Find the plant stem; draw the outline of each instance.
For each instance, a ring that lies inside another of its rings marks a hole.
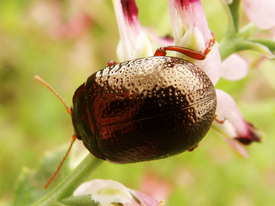
[[[237,45],[240,40],[239,40],[236,35],[231,35],[233,36],[225,36],[221,42],[219,44],[219,46],[218,46],[221,58],[222,61],[235,52],[236,52],[236,47],[235,49],[236,43]]]
[[[233,19],[234,33],[238,33],[239,31],[239,26],[240,10],[239,12],[240,4],[240,0],[235,0],[230,4],[228,5],[230,10],[232,21]]]
[[[249,23],[238,33],[227,33],[220,43],[219,44],[219,50],[221,58],[222,61],[232,54],[242,50],[246,50],[250,49],[252,50],[256,50],[255,45],[253,45],[253,43],[248,41],[249,38],[254,35],[260,30],[253,25],[254,24]]]
[[[74,191],[83,181],[87,176],[91,174],[103,161],[103,160],[96,158],[90,154],[89,153],[86,157],[62,182],[47,195],[33,205],[34,206],[46,206],[51,204],[49,203],[55,203],[66,197],[69,197]]]

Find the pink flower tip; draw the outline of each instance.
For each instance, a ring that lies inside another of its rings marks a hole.
[[[263,136],[262,132],[261,132],[257,129],[250,123],[246,122],[246,126],[248,131],[246,136],[241,136],[233,138],[235,139],[244,145],[248,145],[252,143],[253,142],[261,142]]]
[[[137,19],[138,13],[138,9],[136,4],[134,0],[121,0],[122,9],[124,14],[124,15],[129,22],[130,24],[134,24],[136,20],[137,21],[138,21]]]

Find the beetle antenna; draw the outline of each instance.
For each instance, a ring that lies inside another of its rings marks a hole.
[[[68,114],[71,114],[71,110],[66,104],[64,101],[54,89],[47,83],[38,76],[35,76],[35,79],[41,83],[49,89],[62,103],[65,107],[67,111]]]
[[[72,146],[76,139],[77,138],[75,134],[72,136],[72,140],[70,145],[65,155],[59,165],[57,169],[50,179],[48,181],[44,187],[44,189],[48,189],[47,188],[50,184],[54,178],[55,178],[63,164],[67,157],[72,147]]]
[[[45,190],[49,186],[52,181],[56,176],[61,168],[69,153],[72,147],[72,146],[76,139],[77,138],[75,134],[72,136],[72,140],[70,145],[65,155],[59,165],[57,169],[50,179],[49,179],[44,188]],[[41,83],[49,89],[62,103],[65,107],[66,109],[68,114],[71,114],[72,111],[71,110],[66,104],[64,101],[54,89],[47,83],[38,76],[35,76],[35,79]]]

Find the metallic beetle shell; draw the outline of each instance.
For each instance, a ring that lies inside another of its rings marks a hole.
[[[128,163],[165,158],[185,151],[195,146],[205,136],[209,129],[214,118],[216,107],[216,95],[214,86],[208,76],[199,68],[193,64],[180,58],[163,56],[154,56],[127,61],[113,65],[97,72],[90,76],[85,83],[76,90],[73,100],[72,119],[77,137],[82,140],[84,144],[91,153],[99,158],[118,163]]]

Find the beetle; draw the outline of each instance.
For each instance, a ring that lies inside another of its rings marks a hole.
[[[36,77],[59,97],[71,115],[74,131],[73,141],[77,139],[82,140],[84,145],[95,157],[115,163],[132,163],[160,159],[181,153],[188,150],[193,150],[207,133],[210,128],[215,115],[217,101],[215,89],[209,77],[195,64],[178,57],[166,56],[166,51],[174,51],[182,53],[196,59],[203,60],[211,50],[214,43],[213,37],[204,53],[177,46],[168,46],[157,49],[154,56],[135,59],[119,63],[110,61],[107,67],[91,75],[75,92],[73,98],[73,106],[69,108],[53,89],[42,80]],[[59,169],[68,154],[69,150],[58,168]]]

